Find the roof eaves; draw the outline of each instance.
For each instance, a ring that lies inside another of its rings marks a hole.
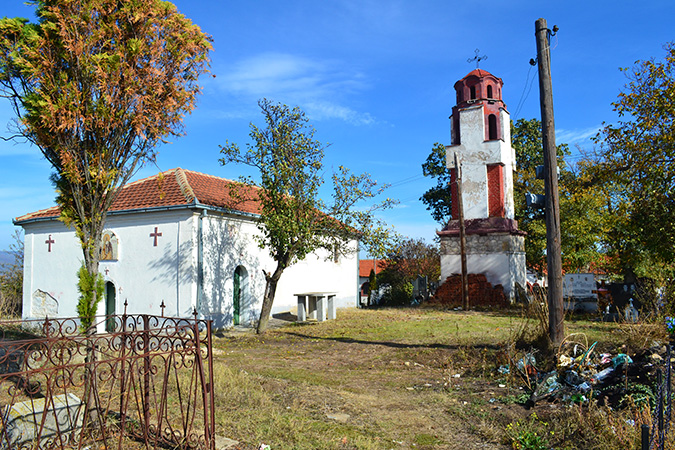
[[[115,216],[151,212],[155,212],[172,211],[184,209],[201,209],[210,211],[219,212],[224,214],[242,217],[256,220],[260,218],[260,214],[250,213],[229,208],[213,206],[201,203],[195,198],[190,204],[184,204],[130,209],[114,211],[108,211],[107,216]],[[53,221],[58,220],[59,216],[29,218],[21,220],[13,219],[13,224],[22,226],[26,224]]]
[[[260,218],[260,214],[246,212],[230,208],[221,207],[204,204],[198,202],[193,206],[196,208],[202,209],[210,211],[219,212],[224,214],[231,215],[253,219],[257,220]]]

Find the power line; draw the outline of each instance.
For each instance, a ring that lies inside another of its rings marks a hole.
[[[423,175],[415,175],[392,183],[388,186],[391,188],[398,187],[402,185],[408,184],[415,181],[425,178],[425,176]]]
[[[517,120],[519,114],[521,110],[524,105],[526,99],[528,98],[532,88],[533,83],[536,77],[532,77],[530,81],[530,74],[531,76],[533,66],[530,64],[527,75],[524,87],[519,101],[517,105],[516,110],[514,114],[514,120]],[[527,85],[529,81],[529,86]]]

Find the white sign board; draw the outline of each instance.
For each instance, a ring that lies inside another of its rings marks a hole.
[[[595,281],[594,274],[590,273],[579,273],[575,274],[565,274],[563,282],[563,297],[568,298],[584,299],[591,298],[597,298],[597,293],[593,292],[597,290]]]

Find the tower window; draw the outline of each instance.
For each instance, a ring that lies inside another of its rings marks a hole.
[[[492,114],[491,113],[488,117],[488,139],[491,140],[496,140],[499,138],[498,135],[497,120],[496,115]]]
[[[471,86],[470,88],[470,92],[471,100],[475,100],[476,98],[476,88],[475,86]]]
[[[488,85],[487,88],[487,97],[488,99],[492,99],[493,97],[493,89],[491,85]]]
[[[460,124],[459,119],[457,115],[453,115],[452,117],[451,115],[451,137],[452,145],[457,145],[461,144],[460,128]]]

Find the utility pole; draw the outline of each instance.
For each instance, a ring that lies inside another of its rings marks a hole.
[[[562,342],[564,335],[564,317],[562,285],[561,242],[559,208],[557,168],[552,88],[550,68],[550,36],[558,30],[554,25],[553,32],[547,28],[547,23],[545,19],[541,18],[535,22],[535,30],[539,78],[543,146],[546,205],[545,210],[547,238],[548,293],[547,297],[549,312],[549,335],[552,342],[557,345]]]
[[[455,152],[454,159],[456,174],[457,191],[460,238],[461,276],[462,309],[469,310],[468,281],[467,261],[466,250],[466,239],[462,193],[462,182],[461,167],[458,162],[457,152]]]

